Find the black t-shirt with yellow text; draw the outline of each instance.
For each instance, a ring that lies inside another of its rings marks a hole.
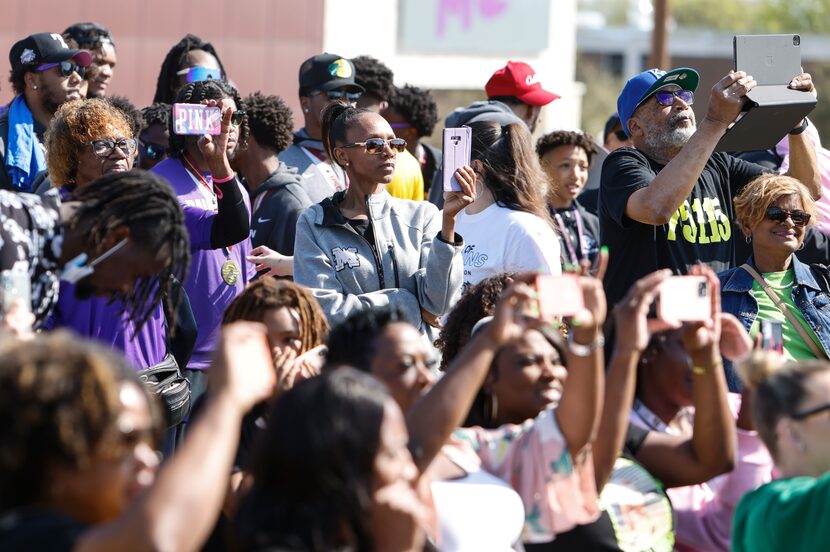
[[[670,268],[676,274],[686,274],[692,265],[703,262],[718,272],[735,266],[734,235],[731,223],[734,218],[733,198],[749,181],[766,171],[761,166],[741,160],[725,153],[714,153],[707,162],[690,195],[682,203],[667,224],[656,226],[640,223],[624,215],[628,199],[636,191],[649,185],[664,166],[652,160],[636,149],[623,148],[611,153],[603,164],[599,197],[599,210],[601,243],[609,247],[609,267],[604,282],[610,306],[620,300],[636,280],[649,273],[662,268]]]

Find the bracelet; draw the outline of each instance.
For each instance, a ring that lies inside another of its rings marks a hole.
[[[573,337],[573,332],[570,332],[568,338],[568,345],[571,353],[579,357],[585,357],[589,356],[605,346],[605,341],[604,336],[600,334],[592,344],[585,345],[574,342]]]
[[[799,127],[789,131],[790,136],[791,135],[798,135],[802,133],[808,128],[809,124],[809,120],[805,117],[802,123]]]
[[[692,370],[693,375],[697,375],[699,376],[706,375],[711,371],[707,368],[698,366],[694,366],[693,365]]]

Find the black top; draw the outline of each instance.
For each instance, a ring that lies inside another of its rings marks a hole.
[[[670,268],[676,274],[686,274],[690,266],[704,261],[716,272],[735,266],[734,237],[731,222],[734,218],[733,197],[751,180],[764,172],[762,167],[719,152],[710,157],[689,197],[683,202],[667,224],[656,226],[639,223],[624,215],[628,199],[636,191],[649,185],[664,166],[648,158],[641,152],[632,148],[621,148],[608,156],[603,166],[599,203],[599,213],[601,244],[609,246],[609,264],[605,280],[606,293],[610,306],[621,299],[636,280],[649,273],[662,268]]]
[[[564,263],[577,264],[586,257],[593,265],[599,252],[599,221],[597,217],[583,208],[578,202],[574,202],[570,207],[562,209],[552,209],[551,214],[559,232],[560,249]]]
[[[56,512],[31,510],[0,513],[0,550],[7,552],[70,552],[81,534],[88,528],[83,524]]]

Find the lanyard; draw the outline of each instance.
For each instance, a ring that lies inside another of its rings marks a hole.
[[[638,418],[650,429],[662,433],[671,433],[666,423],[664,422],[642,403],[639,398],[635,398],[633,409]]]
[[[329,182],[337,193],[346,189],[346,188],[340,180],[330,164],[316,155],[308,148],[304,146],[299,146],[300,148]]]
[[[573,264],[579,264],[581,259],[586,259],[583,250],[583,230],[581,218],[574,204],[571,209],[576,222],[577,230],[577,247],[582,256],[581,258],[577,256],[577,251],[575,250],[571,241],[571,234],[565,225],[563,219],[557,211],[553,209],[553,215],[562,233],[569,256],[569,261]]]
[[[189,160],[186,155],[182,156],[183,163],[188,174],[197,184],[197,188],[206,199],[211,206],[214,212],[218,212],[218,197],[221,197],[221,190],[215,189],[193,165]],[[230,253],[232,250],[232,246],[228,246],[222,248],[224,254],[227,259],[230,259]]]

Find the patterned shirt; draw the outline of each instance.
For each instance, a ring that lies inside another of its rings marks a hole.
[[[63,231],[60,225],[58,209],[60,202],[57,192],[53,190],[41,197],[31,194],[0,191],[0,270],[10,270],[17,266],[25,266],[29,273],[31,284],[31,307],[36,319],[35,328],[39,328],[47,318],[58,298],[60,266],[59,261],[63,236]]]

